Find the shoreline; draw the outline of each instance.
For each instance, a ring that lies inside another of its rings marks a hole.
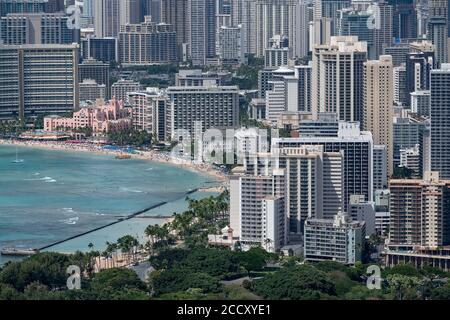
[[[181,159],[175,159],[166,154],[154,151],[148,152],[136,151],[137,154],[130,154],[132,159],[141,160],[170,165],[176,168],[189,170],[202,175],[210,177],[212,181],[210,186],[207,185],[197,190],[199,192],[218,192],[213,190],[221,190],[227,186],[227,176],[219,171],[212,168],[208,165],[200,165],[186,162]],[[91,143],[82,144],[63,142],[55,142],[8,140],[0,139],[0,146],[4,145],[10,147],[18,146],[30,149],[79,153],[83,153],[114,156],[120,155],[121,151],[103,149],[99,146]],[[162,225],[172,222],[174,218],[173,216],[163,216],[147,217],[138,216],[131,218],[141,220],[140,224],[147,225],[147,219],[156,219]],[[119,219],[113,224],[117,224],[130,219],[125,217],[116,217]],[[85,234],[96,232],[96,230],[88,230]],[[0,259],[0,265],[2,265],[7,259]],[[71,239],[64,239],[61,243],[69,241]],[[82,248],[76,249],[85,252],[86,250]],[[55,246],[57,244],[50,244],[49,247]],[[101,226],[102,229],[110,226]],[[77,235],[72,238],[77,238],[81,235]],[[116,160],[119,161],[127,161],[125,160]]]
[[[213,188],[224,189],[228,184],[228,176],[206,164],[196,164],[190,161],[172,157],[170,155],[154,151],[136,151],[136,154],[130,154],[131,158],[135,159],[148,161],[170,165],[183,169],[189,170],[216,179],[219,186]],[[0,139],[0,145],[12,146],[16,146],[53,151],[59,151],[78,152],[116,156],[121,155],[120,151],[100,149],[102,148],[96,145],[87,143],[83,144],[70,143],[66,142],[44,141],[29,141],[11,140]],[[202,192],[206,192],[210,188],[201,188]]]

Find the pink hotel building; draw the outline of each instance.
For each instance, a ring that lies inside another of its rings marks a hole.
[[[129,128],[132,128],[131,109],[124,107],[123,102],[114,98],[107,104],[99,100],[95,106],[84,107],[74,113],[72,118],[65,118],[57,116],[44,117],[44,131],[65,131],[88,127],[92,128],[94,134],[113,132]]]

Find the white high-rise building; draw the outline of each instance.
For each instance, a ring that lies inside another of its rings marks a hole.
[[[278,250],[287,243],[287,222],[285,210],[285,175],[284,170],[274,170],[273,175],[267,176],[234,175],[230,177],[230,225],[234,234],[239,240],[243,249],[247,250],[254,246],[261,246],[269,251],[274,252]]]
[[[310,219],[306,221],[304,232],[304,256],[306,261],[335,261],[349,265],[353,265],[362,259],[362,250],[366,235],[364,222],[356,221],[352,221],[351,217],[342,213],[337,215],[332,219]]]
[[[219,30],[218,41],[219,44],[218,49],[218,55],[220,59],[222,64],[243,64],[245,61],[245,52],[242,41],[243,39],[242,28],[240,25],[236,27],[221,26]]]
[[[289,95],[286,95],[287,85],[288,87],[287,79],[295,76],[295,70],[285,67],[281,67],[273,72],[272,81],[271,79],[268,83],[272,89],[266,92],[266,119],[273,124],[277,122],[282,113],[286,111],[297,111],[295,110],[289,110],[288,106],[289,100]],[[298,104],[298,99],[294,102]]]
[[[297,17],[296,12],[296,7],[300,0],[256,0],[256,52],[257,56],[262,57],[271,38],[276,35],[286,36],[289,39],[291,48],[295,48],[296,33],[299,31],[297,27],[297,20],[301,17]]]
[[[290,232],[301,233],[303,222],[309,218],[332,218],[338,213],[343,211],[344,197],[344,157],[343,152],[324,152],[323,146],[317,145],[304,145],[299,147],[275,149],[270,153],[260,153],[249,157],[245,164],[246,172],[258,176],[267,176],[272,174],[274,170],[281,169],[285,170],[286,176],[286,213],[290,223]]]
[[[170,116],[168,108],[168,99],[164,91],[160,90],[157,88],[148,88],[144,91],[129,92],[127,99],[132,110],[133,126],[136,130],[145,131],[152,134],[155,141],[170,141],[169,130],[167,126],[170,122]]]
[[[338,127],[337,134],[322,135],[316,136],[301,136],[298,138],[282,138],[272,139],[272,149],[279,148],[279,149],[299,147],[306,145],[322,145],[327,152],[339,152],[344,151],[344,204],[343,212],[347,212],[349,200],[351,195],[364,195],[367,201],[373,201],[373,140],[371,132],[362,132],[359,127],[359,123],[345,122],[339,122]],[[318,122],[317,125],[321,126],[324,122]],[[253,171],[253,167],[247,168]]]
[[[212,128],[234,128],[238,126],[239,122],[239,92],[238,87],[234,86],[212,86],[194,87],[170,87],[166,90],[170,100],[170,117],[171,121],[170,126],[173,137],[178,130],[186,130],[189,134],[193,135],[195,131],[195,122],[201,122],[203,131]]]

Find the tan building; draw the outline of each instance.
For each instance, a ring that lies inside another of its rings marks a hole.
[[[372,132],[375,145],[385,145],[387,149],[388,177],[392,175],[393,171],[393,104],[394,98],[393,87],[393,68],[392,57],[387,55],[383,55],[377,60],[367,61],[364,65],[364,79],[363,102],[363,129]]]
[[[363,41],[358,41],[358,36],[340,36],[336,37],[331,37],[330,43],[323,45],[316,45],[313,50],[312,69],[312,113],[317,120],[318,113],[326,112],[336,113],[339,120],[346,121],[361,121],[363,110],[363,100],[361,92],[363,91],[363,63],[367,61],[367,43]]]
[[[449,219],[450,211],[450,181],[446,180],[440,180],[438,172],[426,172],[423,180],[390,180],[390,208],[391,212],[390,221],[390,226],[389,247],[430,248],[436,248],[442,246],[450,245]]]

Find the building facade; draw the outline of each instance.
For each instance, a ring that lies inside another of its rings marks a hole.
[[[0,119],[5,120],[19,118],[23,120],[28,117],[34,117],[40,114],[49,113],[62,114],[73,111],[79,106],[78,49],[78,45],[50,45],[28,45],[16,46],[0,45]]]
[[[234,86],[209,86],[205,87],[170,87],[166,90],[170,100],[171,136],[174,137],[175,133],[184,130],[193,136],[196,122],[200,123],[202,131],[212,128],[233,128],[238,126],[239,122],[239,95],[238,88]]]
[[[158,24],[151,22],[150,17],[146,17],[146,21],[140,24],[129,24],[120,26],[119,39],[119,59],[122,64],[127,65],[140,65],[163,64],[170,64],[177,61],[176,39],[176,35],[173,30],[173,26],[166,24]]]

